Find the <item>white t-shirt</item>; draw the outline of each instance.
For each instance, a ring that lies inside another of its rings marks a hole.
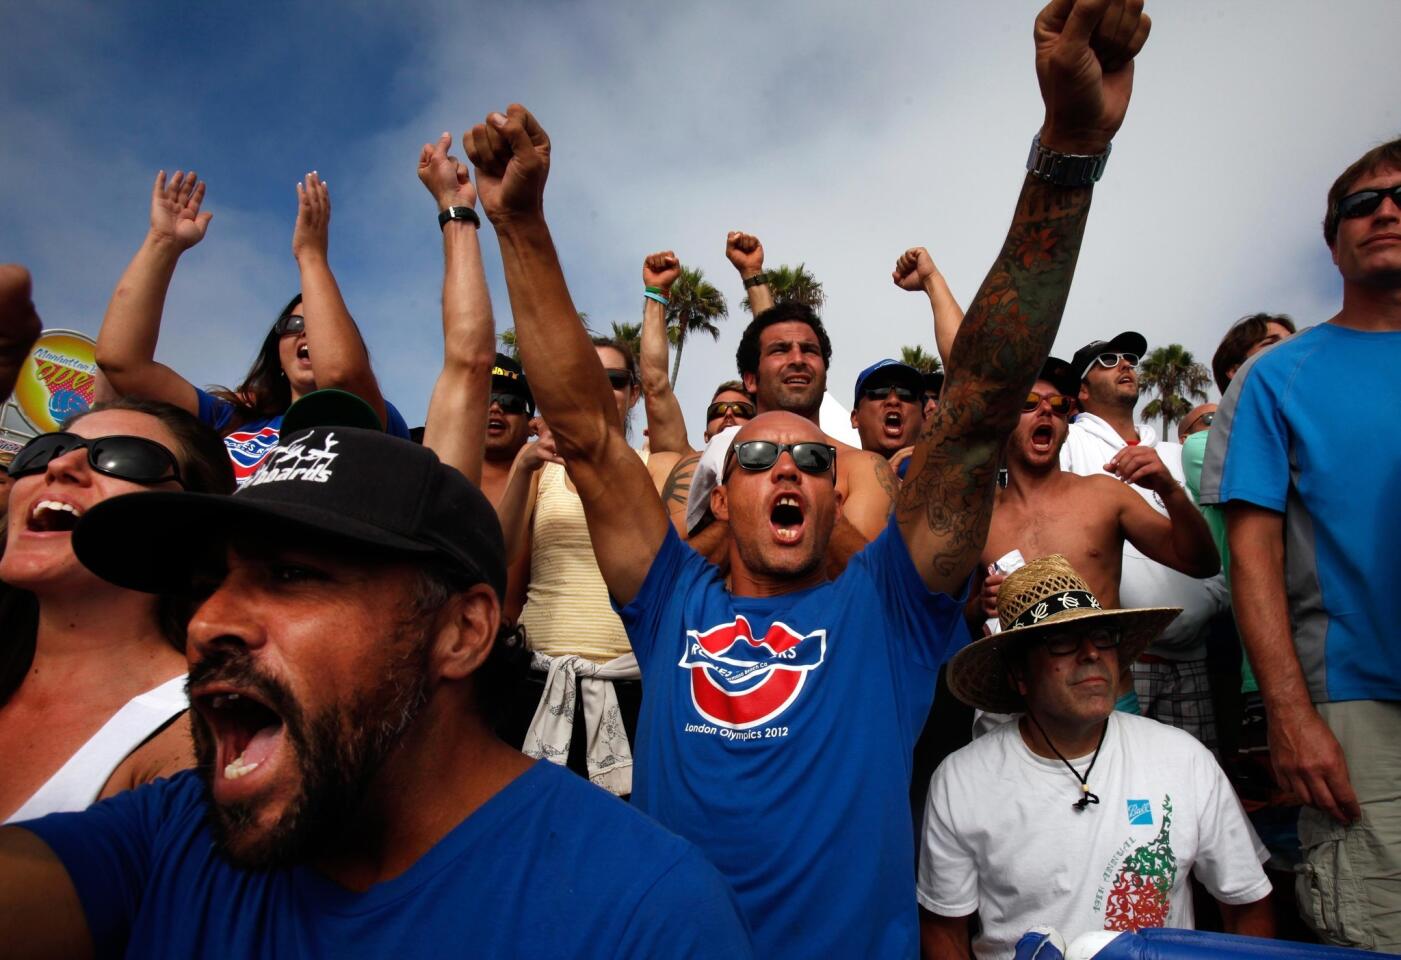
[[[983,931],[973,944],[977,958],[1012,957],[1017,939],[1032,926],[1052,925],[1069,941],[1084,932],[1162,927],[1193,928],[1194,919],[1187,875],[1192,870],[1217,900],[1234,905],[1256,902],[1271,890],[1261,865],[1268,857],[1214,756],[1191,735],[1148,718],[1113,712],[1100,754],[1087,782],[1101,803],[1076,811],[1081,785],[1060,760],[1038,757],[1026,746],[1017,722],[1008,722],[946,758],[932,777],[925,815],[917,888],[919,904],[933,913],[954,918],[979,912]],[[1082,774],[1089,756],[1071,760]]]

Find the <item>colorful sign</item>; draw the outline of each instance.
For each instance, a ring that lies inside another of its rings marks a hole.
[[[46,330],[39,338],[23,365],[11,399],[23,418],[40,433],[56,431],[65,420],[90,408],[94,401],[96,365],[94,340],[74,330]]]

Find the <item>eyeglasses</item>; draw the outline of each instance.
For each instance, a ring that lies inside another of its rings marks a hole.
[[[732,413],[737,419],[752,419],[755,415],[755,408],[751,403],[740,401],[718,401],[711,404],[707,409],[705,418],[707,422],[711,420],[722,418]]]
[[[42,435],[29,442],[16,456],[10,467],[10,477],[15,478],[43,472],[52,460],[79,448],[86,448],[88,465],[97,472],[120,479],[142,484],[154,484],[172,480],[184,487],[175,456],[166,448],[157,442],[141,437],[118,435],[89,439],[65,432]]]
[[[1099,354],[1095,359],[1095,362],[1108,369],[1112,369],[1118,366],[1121,358],[1128,363],[1130,367],[1136,367],[1140,358],[1137,354],[1129,353],[1121,353],[1107,352]]]
[[[625,390],[630,389],[634,382],[633,375],[631,372],[625,369],[604,369],[611,387],[615,390]]]
[[[1022,411],[1028,413],[1038,410],[1042,401],[1046,401],[1054,415],[1063,416],[1068,415],[1070,404],[1070,398],[1062,394],[1043,394],[1033,391],[1028,394]]]
[[[512,393],[498,393],[492,392],[490,396],[489,405],[498,405],[504,414],[520,414],[528,412],[528,405],[525,397]]]
[[[731,449],[732,460],[748,471],[760,471],[769,469],[773,466],[784,451],[788,451],[799,470],[807,474],[820,475],[834,470],[837,450],[833,446],[819,442],[802,442],[786,444],[763,440],[754,440],[735,444]],[[730,464],[727,464],[725,475],[730,473]]]
[[[1401,183],[1390,187],[1366,189],[1346,196],[1338,202],[1337,212],[1340,219],[1349,219],[1370,215],[1377,209],[1384,198],[1390,197],[1394,205],[1401,209]]]
[[[905,386],[891,385],[864,388],[862,392],[863,398],[879,401],[883,400],[893,392],[898,400],[906,402],[914,402],[916,395],[915,391]]]
[[[1183,430],[1190,431],[1196,424],[1201,424],[1209,427],[1213,424],[1215,412],[1209,411],[1188,422]]]
[[[289,315],[278,318],[274,325],[273,332],[279,336],[302,333],[305,327],[304,316],[300,315]]]
[[[1079,650],[1084,639],[1089,639],[1096,650],[1105,650],[1117,648],[1121,642],[1121,634],[1116,631],[1096,630],[1087,637],[1070,634],[1058,634],[1041,641],[1052,656],[1065,656],[1075,653]]]

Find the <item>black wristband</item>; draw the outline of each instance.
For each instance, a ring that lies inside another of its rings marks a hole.
[[[765,285],[769,282],[765,272],[760,272],[743,280],[743,288],[748,289],[760,285]]]
[[[451,206],[439,212],[438,219],[440,230],[445,228],[446,223],[452,220],[466,221],[476,227],[480,228],[480,219],[473,208],[465,206]]]

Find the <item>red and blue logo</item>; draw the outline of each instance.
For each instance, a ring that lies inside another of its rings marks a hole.
[[[707,721],[725,728],[743,730],[773,721],[797,700],[809,673],[825,661],[826,630],[818,630],[803,636],[779,621],[772,624],[762,638],[756,639],[747,620],[739,615],[733,622],[702,631],[688,631],[688,641],[679,665],[690,672],[691,695],[696,709]]]
[[[278,426],[264,426],[255,430],[235,431],[225,436],[225,442],[231,461],[237,485],[241,486],[252,477],[271,451],[277,446],[280,432]]]

